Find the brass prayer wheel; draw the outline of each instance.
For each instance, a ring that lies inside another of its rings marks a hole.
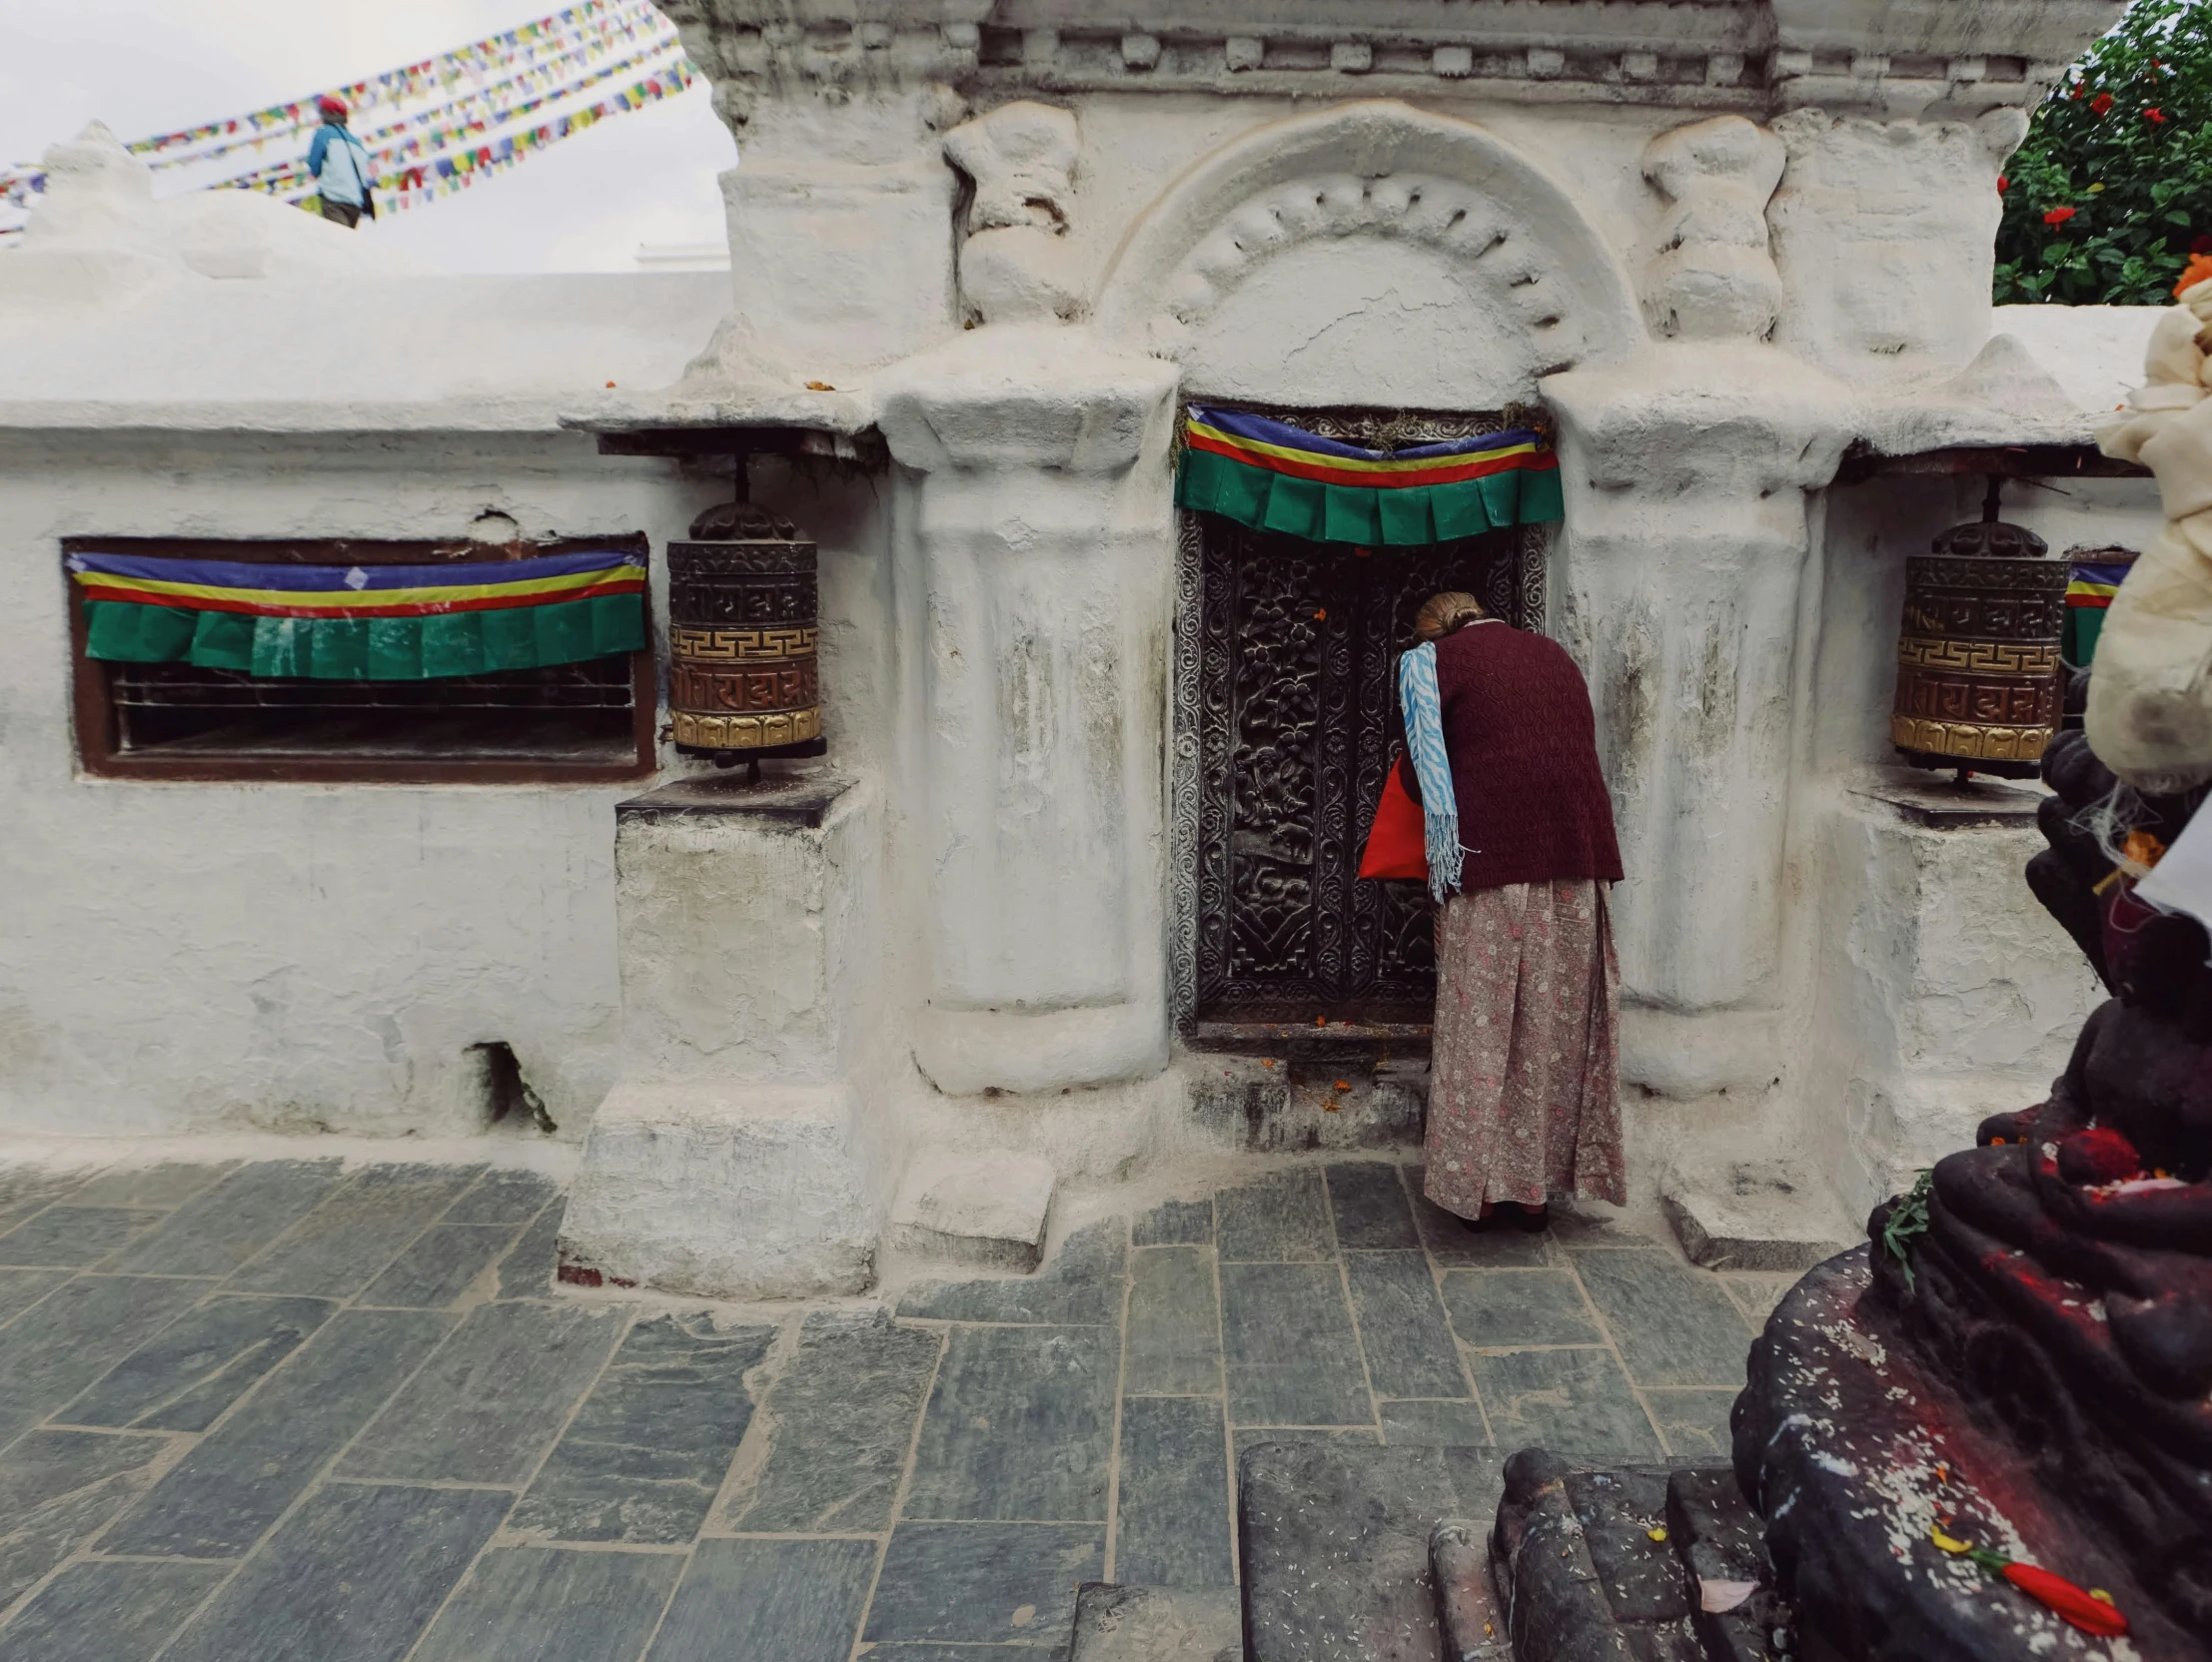
[[[799,537],[793,525],[747,503],[733,502],[704,512],[690,527],[692,540],[668,543],[670,646],[669,704],[675,745],[680,751],[708,755],[724,765],[764,757],[820,754],[816,545]]]
[[[2046,560],[2044,540],[2023,527],[1995,519],[1996,487],[1993,480],[1985,519],[1948,528],[1933,540],[1931,553],[1909,558],[1891,729],[1892,742],[1911,765],[2032,778],[2061,718],[2060,646],[2069,569],[2064,561]]]

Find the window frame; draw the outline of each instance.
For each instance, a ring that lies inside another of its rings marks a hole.
[[[630,782],[657,771],[658,663],[656,623],[647,597],[644,648],[631,655],[632,746],[620,759],[592,762],[456,757],[416,759],[255,755],[249,751],[173,755],[123,749],[110,664],[88,654],[88,617],[84,588],[70,576],[65,559],[75,552],[101,552],[277,564],[494,564],[537,555],[613,548],[650,556],[647,535],[638,532],[505,544],[334,538],[185,538],[73,535],[59,539],[63,562],[56,568],[67,593],[75,758],[82,775],[105,779],[221,783],[546,785]]]

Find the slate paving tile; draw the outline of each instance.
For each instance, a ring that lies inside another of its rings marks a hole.
[[[1180,1245],[1211,1246],[1213,1239],[1213,1213],[1211,1200],[1170,1201],[1134,1218],[1131,1223],[1131,1245],[1137,1246]]]
[[[1211,1253],[1194,1246],[1142,1249],[1132,1254],[1123,1389],[1126,1394],[1209,1394],[1223,1389],[1219,1321]]]
[[[1345,1267],[1373,1391],[1379,1396],[1406,1397],[1465,1396],[1467,1387],[1450,1326],[1425,1254],[1418,1251],[1365,1251],[1346,1254]]]
[[[443,1308],[453,1303],[505,1252],[518,1232],[516,1225],[439,1225],[425,1231],[356,1300],[364,1306]]]
[[[341,1311],[156,1484],[144,1501],[103,1539],[102,1550],[117,1555],[233,1558],[246,1553],[339,1449],[356,1434],[454,1326],[454,1318],[426,1311]]]
[[[906,1517],[930,1519],[1105,1519],[1119,1347],[1112,1329],[1085,1328],[959,1327],[952,1329],[925,1416],[903,1510]]]
[[[157,1277],[80,1275],[49,1294],[0,1331],[0,1448],[68,1401],[204,1294],[208,1281]]]
[[[441,1221],[453,1225],[526,1225],[536,1219],[558,1194],[558,1185],[552,1179],[535,1171],[497,1168],[489,1170],[447,1210]]]
[[[1602,1348],[1476,1352],[1470,1358],[1480,1396],[1489,1413],[1497,1448],[1505,1453],[1540,1444],[1558,1454],[1651,1459],[1660,1455],[1659,1443],[1613,1355]]]
[[[1603,1344],[1604,1337],[1593,1319],[1574,1272],[1567,1270],[1481,1270],[1451,1269],[1442,1276],[1442,1296],[1456,1334],[1470,1346],[1497,1348],[1537,1345]]]
[[[1632,1377],[1640,1385],[1742,1387],[1748,1343],[1741,1312],[1713,1274],[1689,1266],[1659,1250],[1579,1252],[1577,1270],[1609,1327]]]
[[[5,1325],[71,1277],[72,1271],[66,1268],[40,1269],[0,1269],[0,1327]]]
[[[565,1198],[547,1204],[498,1264],[498,1298],[504,1300],[553,1297],[558,1236],[565,1209]]]
[[[231,1278],[228,1289],[345,1298],[360,1292],[474,1181],[479,1169],[392,1165],[372,1167],[360,1172]]]
[[[1050,1263],[1038,1273],[1025,1277],[917,1284],[901,1295],[897,1314],[915,1318],[1043,1324],[1118,1324],[1122,1315],[1126,1228],[1119,1219],[1093,1225],[1070,1235]]]
[[[1218,1192],[1215,1199],[1217,1250],[1222,1261],[1314,1261],[1333,1257],[1335,1246],[1327,1210],[1323,1174],[1310,1168],[1276,1174],[1253,1184]]]
[[[1671,1456],[1727,1463],[1733,1448],[1728,1416],[1738,1392],[1723,1389],[1648,1389],[1644,1395]]]
[[[1378,1445],[1381,1439],[1375,1426],[1352,1427],[1240,1427],[1232,1430],[1232,1450],[1238,1461],[1250,1447],[1271,1443],[1332,1442],[1340,1441],[1369,1446]]]
[[[872,1646],[865,1654],[864,1662],[1067,1662],[1070,1652],[1067,1642],[1049,1649],[1001,1644],[956,1644],[891,1642]]]
[[[939,1331],[894,1326],[885,1312],[860,1316],[820,1311],[804,1319],[796,1351],[769,1390],[755,1433],[765,1436],[767,1451],[749,1486],[733,1500],[723,1523],[731,1532],[867,1532],[889,1527],[893,1499],[944,1343]]]
[[[1719,1276],[1721,1283],[1744,1316],[1748,1329],[1755,1334],[1762,1332],[1767,1319],[1784,1294],[1794,1285],[1798,1277],[1788,1273],[1739,1273]]]
[[[637,1662],[688,1560],[676,1553],[591,1552],[525,1546],[488,1550],[432,1626],[411,1662]]]
[[[133,1243],[112,1264],[115,1269],[163,1274],[224,1276],[230,1274],[310,1211],[340,1182],[341,1162],[336,1159],[247,1165],[172,1212],[166,1222]]]
[[[1088,1524],[900,1523],[890,1540],[867,1619],[864,1639],[1034,1646],[1047,1651],[1065,1644],[1072,1625],[1076,1586],[1100,1579],[1103,1566],[1104,1528]]]
[[[0,1461],[0,1609],[16,1599],[110,1520],[143,1486],[145,1468],[167,1450],[167,1440],[150,1436],[121,1437],[92,1432],[39,1430],[22,1437]]]
[[[494,1303],[473,1310],[361,1435],[341,1465],[339,1476],[390,1480],[443,1481],[518,1486],[527,1482],[576,1402],[598,1373],[617,1337],[623,1315],[619,1310]]]
[[[0,1264],[35,1266],[85,1266],[101,1259],[165,1217],[154,1210],[82,1207],[75,1204],[50,1207],[0,1238]]]
[[[233,1403],[319,1328],[337,1307],[327,1299],[216,1297],[185,1314],[119,1363],[55,1416],[62,1423],[190,1432],[203,1432]]]
[[[780,1540],[721,1540],[703,1541],[694,1553],[649,1653],[649,1662],[718,1662],[740,1657],[749,1662],[844,1662],[854,1643],[879,1551],[874,1541],[850,1539]]]
[[[98,1175],[71,1196],[72,1204],[82,1206],[175,1208],[203,1193],[236,1170],[240,1163],[234,1161],[210,1164],[167,1163],[153,1166],[114,1169]]]
[[[0,1167],[0,1232],[10,1231],[49,1206],[81,1189],[91,1174],[84,1171],[59,1172],[35,1166]]]
[[[91,1561],[69,1566],[32,1599],[0,1635],[0,1662],[148,1662],[230,1570],[228,1565],[185,1562]]]
[[[717,1331],[711,1315],[701,1312],[642,1320],[630,1328],[517,1509],[509,1527],[560,1540],[676,1544],[696,1537],[752,1416],[754,1405],[742,1375],[762,1361],[776,1336],[776,1327],[761,1324]]]
[[[1223,1310],[1224,1355],[1229,1409],[1232,1423],[1306,1425],[1373,1423],[1374,1411],[1336,1263],[1220,1263]]]
[[[1552,1262],[1545,1233],[1528,1233],[1512,1227],[1496,1227],[1478,1231],[1470,1229],[1465,1221],[1428,1201],[1421,1193],[1422,1172],[1416,1167],[1405,1174],[1422,1243],[1440,1267],[1540,1267]]]
[[[1383,1442],[1390,1445],[1407,1446],[1476,1447],[1489,1445],[1492,1437],[1478,1403],[1472,1400],[1386,1400],[1379,1403]]]
[[[1420,1247],[1421,1241],[1397,1166],[1379,1161],[1332,1165],[1326,1169],[1326,1181],[1339,1246],[1348,1249],[1400,1249]]]
[[[162,1654],[170,1662],[401,1662],[504,1517],[513,1497],[502,1491],[329,1483],[318,1489]]]
[[[1120,1583],[1192,1588],[1233,1585],[1227,1454],[1222,1403],[1213,1397],[1131,1397],[1123,1403],[1115,1575]]]
[[[1617,1219],[1595,1209],[1584,1213],[1556,1205],[1551,1210],[1550,1236],[1559,1246],[1573,1249],[1650,1248],[1650,1239],[1625,1228]]]

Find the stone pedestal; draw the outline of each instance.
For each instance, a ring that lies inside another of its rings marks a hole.
[[[748,787],[733,777],[678,782],[617,806],[617,944],[622,977],[626,1073],[594,1120],[561,1232],[561,1276],[570,1280],[606,1279],[702,1296],[751,1297],[857,1292],[872,1284],[886,1190],[850,1079],[872,1024],[880,937],[874,886],[881,863],[879,813],[872,787],[820,771]]]
[[[1941,1657],[1970,1662],[2113,1656],[2112,1642],[2084,1635],[2004,1580],[1934,1545],[1929,1532],[1941,1519],[1950,1534],[2110,1593],[2130,1621],[2132,1654],[2147,1662],[2201,1658],[2205,1648],[2175,1626],[2141,1585],[2128,1555],[2037,1478],[2019,1442],[1996,1424],[1988,1401],[1969,1401],[1910,1344],[1900,1322],[1868,1294],[1867,1248],[1860,1247],[1813,1270],[1783,1299],[1751,1353],[1748,1384],[1733,1413],[1737,1481],[1766,1519],[1766,1543],[1781,1587],[1794,1599],[1803,1632],[1820,1636],[1835,1656],[1891,1662]]]
[[[1832,797],[1818,819],[1813,1025],[1805,1055],[1811,1160],[1832,1182],[1849,1216],[1860,1217],[1880,1197],[1910,1188],[1914,1172],[1965,1143],[1985,1114],[2037,1099],[2062,1067],[2077,1031],[2100,997],[2097,980],[2064,930],[2037,904],[2020,873],[2044,843],[2034,828],[2039,793],[1992,784],[1962,792],[1934,778],[1898,770],[1891,779]]]

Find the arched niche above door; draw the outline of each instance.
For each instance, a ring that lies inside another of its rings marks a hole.
[[[1095,312],[1098,332],[1180,363],[1185,386],[1208,396],[1302,405],[1379,404],[1428,409],[1490,409],[1533,397],[1540,375],[1622,358],[1644,342],[1645,330],[1621,264],[1563,188],[1525,156],[1478,126],[1392,101],[1361,101],[1266,126],[1220,149],[1178,180],[1135,226],[1105,277]]]

